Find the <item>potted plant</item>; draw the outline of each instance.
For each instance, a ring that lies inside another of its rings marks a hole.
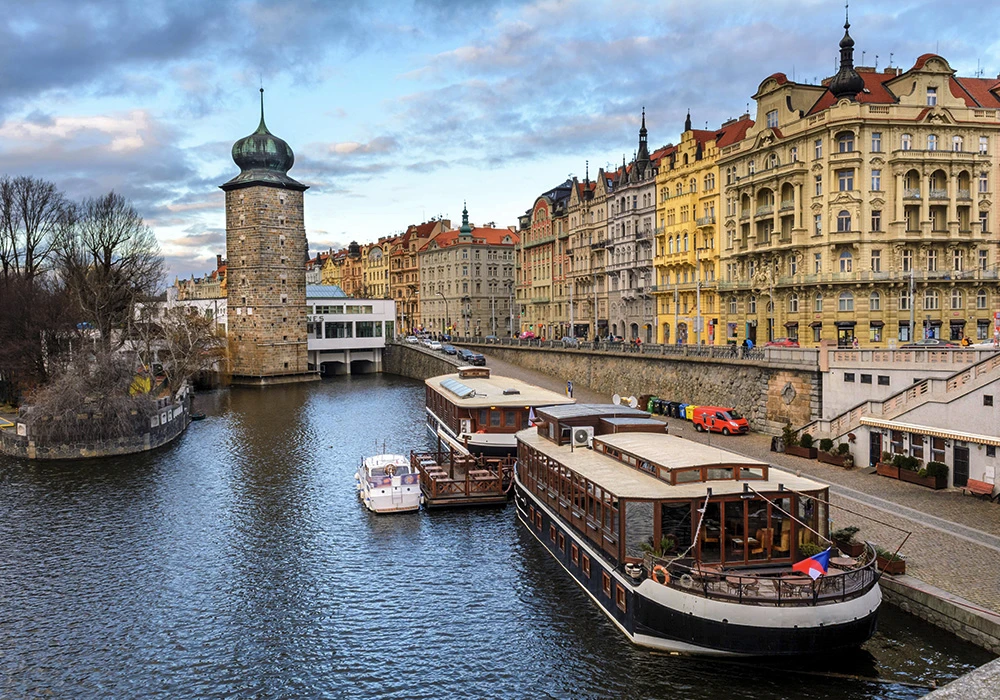
[[[800,558],[806,558],[814,556],[825,550],[826,549],[812,542],[804,542],[798,545],[798,553]]]
[[[644,542],[639,546],[643,551],[657,558],[662,558],[672,552],[676,547],[676,539],[671,535],[664,535],[658,544],[654,545],[651,541]]]
[[[787,452],[789,447],[796,447],[799,443],[798,437],[790,423],[786,422],[782,429],[782,443],[783,451]]]
[[[804,433],[798,440],[798,444],[792,447],[786,447],[786,453],[805,458],[816,459],[816,449],[813,445],[813,437],[808,433]]]
[[[922,462],[918,458],[911,456],[900,456],[899,463],[900,471],[899,480],[912,483],[921,483],[918,475]]]
[[[899,467],[892,455],[888,452],[883,452],[880,460],[876,466],[876,472],[880,475],[895,479],[899,479]]]
[[[859,530],[857,526],[848,526],[834,531],[831,535],[831,539],[844,556],[854,557],[858,557],[862,555],[865,547],[864,543],[857,541],[854,537]]]
[[[876,545],[876,556],[878,568],[885,573],[893,575],[900,575],[905,574],[906,566],[905,556],[886,550]]]
[[[853,468],[855,465],[853,456],[850,452],[850,445],[847,443],[841,443],[837,449],[837,453],[842,461],[841,465],[846,469]]]
[[[837,466],[845,466],[846,458],[850,457],[851,466],[853,466],[853,459],[849,454],[849,446],[845,443],[838,446],[836,450],[833,449],[834,445],[833,440],[826,438],[822,438],[819,444],[820,446],[817,455],[819,462],[830,464]]]
[[[909,471],[901,472],[901,479],[924,486],[928,488],[938,489],[942,489],[947,487],[949,468],[945,463],[931,461],[927,466],[915,472]]]

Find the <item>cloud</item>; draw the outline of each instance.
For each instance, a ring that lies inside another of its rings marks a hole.
[[[224,247],[226,242],[226,232],[217,228],[216,230],[195,234],[190,234],[182,238],[167,241],[170,245],[185,248],[201,248]]]

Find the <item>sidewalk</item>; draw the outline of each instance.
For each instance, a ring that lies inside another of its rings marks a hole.
[[[768,462],[776,467],[830,484],[831,504],[851,509],[865,517],[832,508],[833,527],[855,525],[861,528],[858,537],[875,542],[887,549],[895,550],[906,534],[863,518],[878,518],[912,533],[902,549],[907,558],[907,574],[992,611],[1000,613],[1000,505],[962,494],[958,489],[938,491],[870,474],[867,469],[846,469],[770,451],[771,436],[756,433],[730,437],[696,432],[690,422],[672,418],[669,422],[671,434],[718,447]],[[570,377],[553,377],[488,357],[488,364],[497,374],[513,376],[554,391],[563,392]],[[575,383],[574,397],[581,403],[610,403],[611,397],[598,394]]]

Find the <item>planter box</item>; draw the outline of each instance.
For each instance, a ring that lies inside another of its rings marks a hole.
[[[861,542],[845,542],[834,539],[834,543],[844,556],[848,556],[854,558],[860,557],[865,552],[865,545]]]
[[[877,565],[879,569],[890,575],[900,575],[905,574],[906,564],[905,560],[895,560],[891,561],[881,556],[877,556]]]
[[[879,462],[876,466],[876,471],[878,475],[884,476],[895,479],[900,479],[900,469],[892,464]]]
[[[817,457],[820,462],[843,467],[846,457],[841,455],[822,451],[818,451]]]
[[[937,489],[942,489],[947,487],[947,478],[943,477],[919,476],[917,472],[910,470],[900,470],[899,475],[899,480],[920,485],[928,488]]]
[[[817,455],[817,449],[814,447],[807,448],[800,446],[786,446],[785,453],[791,455],[811,459],[815,459]]]

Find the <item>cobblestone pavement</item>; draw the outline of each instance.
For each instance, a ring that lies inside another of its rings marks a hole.
[[[858,537],[874,542],[894,551],[906,534],[868,519],[875,518],[911,533],[901,551],[907,557],[907,573],[993,612],[1000,613],[1000,505],[963,494],[959,488],[939,491],[867,473],[868,469],[846,469],[770,451],[770,436],[756,433],[740,436],[709,435],[695,432],[691,424],[674,418],[670,422],[670,433],[768,462],[777,467],[830,484],[831,504],[853,510],[857,515],[832,508],[835,527],[854,525],[861,527]],[[488,365],[498,374],[517,377],[534,384],[556,391],[566,391],[566,382],[574,377],[556,378],[489,357]],[[573,396],[582,403],[608,403],[611,398],[576,385]]]

